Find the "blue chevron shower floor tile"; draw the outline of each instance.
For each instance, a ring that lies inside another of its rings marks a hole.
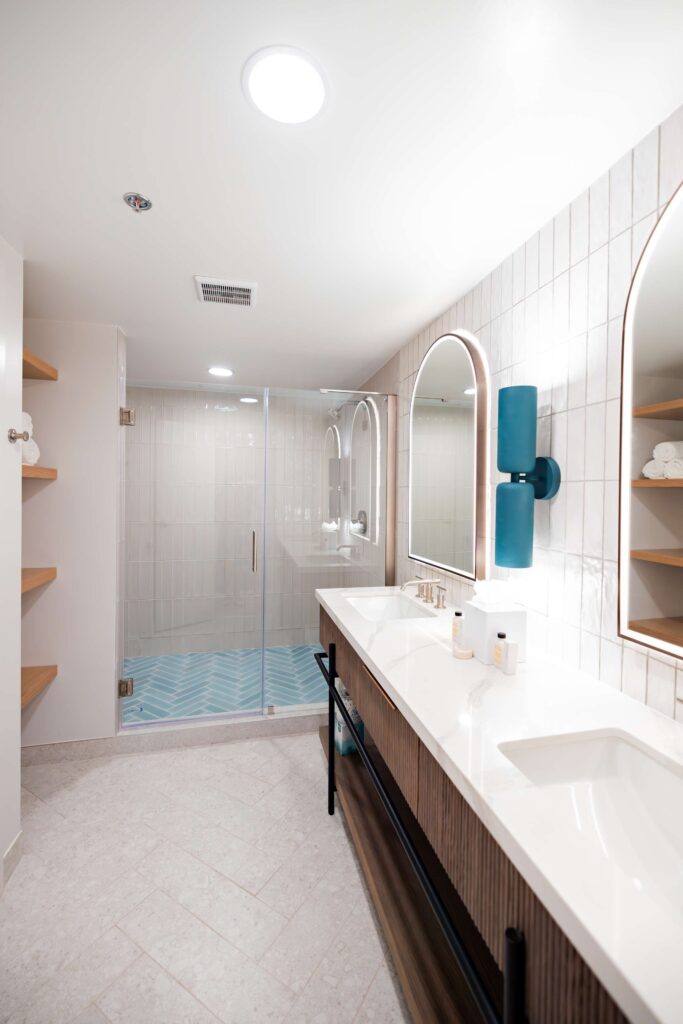
[[[126,725],[238,712],[261,711],[263,676],[263,705],[279,707],[322,703],[327,698],[327,689],[312,655],[322,649],[318,644],[267,648],[264,652],[259,648],[206,653],[136,657],[124,659],[124,674],[135,679],[135,695],[123,699],[122,722]]]

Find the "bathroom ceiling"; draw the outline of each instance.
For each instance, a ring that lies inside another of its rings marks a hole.
[[[129,338],[129,375],[135,380],[204,382],[209,364],[228,365],[236,373],[231,383],[347,387],[358,385],[403,343],[465,291],[683,100],[683,3],[674,2],[476,2],[472,0],[249,0],[60,0],[0,2],[0,233],[24,254],[26,307],[29,316],[119,323]],[[316,57],[330,82],[330,99],[317,119],[293,127],[269,121],[244,100],[240,82],[243,65],[253,52],[272,43],[300,47]],[[198,303],[193,274],[259,284],[253,309]],[[135,190],[152,198],[153,210],[137,215],[123,204],[122,193]]]

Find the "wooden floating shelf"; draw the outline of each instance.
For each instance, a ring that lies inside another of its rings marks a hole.
[[[683,488],[683,479],[649,479],[644,478],[631,481],[634,488]]]
[[[24,347],[23,352],[23,379],[58,381],[58,370]]]
[[[683,398],[669,401],[636,407],[633,414],[635,418],[643,418],[677,420],[683,420]]]
[[[665,549],[631,550],[631,558],[634,559],[659,564],[679,567],[683,568],[683,548],[677,549]]]
[[[678,646],[683,646],[683,617],[671,617],[669,618],[656,618],[640,620],[633,620],[628,623],[630,629],[658,640],[662,640]]]
[[[43,466],[22,464],[22,479],[41,479],[52,480],[57,479],[58,473],[56,468]]]
[[[21,708],[23,709],[37,697],[49,684],[56,677],[58,670],[57,665],[49,665],[45,666],[22,667],[21,672]]]
[[[22,576],[21,593],[24,594],[55,579],[57,575],[57,569],[54,567],[44,567],[42,568],[22,568]]]

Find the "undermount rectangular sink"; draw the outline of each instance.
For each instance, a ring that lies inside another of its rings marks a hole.
[[[346,597],[347,602],[368,621],[376,622],[401,619],[416,619],[433,616],[434,612],[427,607],[423,607],[414,600],[402,594],[387,594]]]
[[[669,904],[673,899],[679,906],[683,901],[683,816],[678,812],[683,803],[683,766],[658,753],[625,732],[606,730],[500,743],[499,749],[548,799],[543,801],[558,826],[570,828],[628,875],[634,886]]]

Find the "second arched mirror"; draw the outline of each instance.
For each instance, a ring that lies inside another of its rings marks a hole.
[[[486,571],[485,487],[486,483],[486,432],[488,401],[486,368],[483,354],[472,337],[448,334],[438,339],[428,351],[419,369],[411,403],[410,432],[409,557],[471,579],[484,576]]]

